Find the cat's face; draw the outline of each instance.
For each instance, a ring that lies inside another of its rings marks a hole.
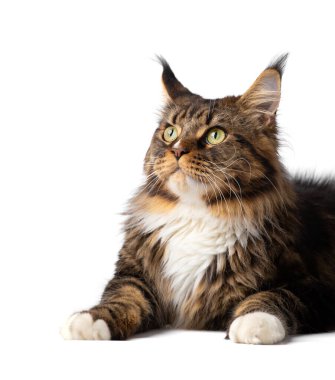
[[[169,66],[163,60],[163,83],[168,96],[159,126],[155,132],[145,160],[145,171],[148,177],[146,188],[151,195],[159,194],[168,197],[189,197],[191,193],[200,196],[208,205],[233,199],[239,202],[275,186],[276,172],[278,167],[275,113],[279,102],[281,70],[283,63],[283,59],[259,75],[254,85],[242,96],[208,100],[190,92],[176,79]]]

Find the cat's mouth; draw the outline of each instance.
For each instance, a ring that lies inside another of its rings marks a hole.
[[[181,159],[179,160],[177,166],[178,164],[177,170],[179,170],[186,176],[197,182],[201,182],[199,183],[206,182],[202,177],[204,176],[199,174],[199,168],[196,169],[193,164],[185,160]]]
[[[164,160],[160,160],[156,162],[156,170],[161,174],[161,178],[166,180],[171,191],[179,193],[181,191],[192,190],[192,188],[197,188],[197,189],[206,187],[207,183],[206,167],[202,163],[201,161],[192,155],[184,155],[178,159],[169,152],[165,155]]]
[[[188,177],[192,178],[192,174],[191,176],[189,170],[186,169],[180,166],[178,162],[177,166],[178,165],[173,172],[170,177],[176,174],[177,174],[177,178],[186,177],[184,178]]]

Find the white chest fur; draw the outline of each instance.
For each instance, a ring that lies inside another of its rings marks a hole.
[[[159,237],[166,246],[162,270],[164,276],[170,278],[173,295],[173,301],[176,307],[180,308],[184,302],[192,293],[196,288],[215,256],[218,256],[218,264],[224,255],[234,255],[234,247],[237,241],[243,246],[246,246],[250,229],[247,228],[246,223],[239,221],[234,221],[212,216],[205,205],[200,203],[196,206],[191,204],[185,204],[181,202],[173,209],[169,212],[164,214],[147,214],[142,221],[147,232],[160,229]]]
[[[173,302],[179,314],[178,319],[182,320],[182,309],[185,302],[192,294],[216,256],[218,270],[220,270],[220,265],[223,261],[225,255],[234,255],[236,242],[246,248],[249,235],[257,236],[257,230],[244,220],[234,220],[230,218],[219,218],[212,215],[201,196],[206,192],[206,187],[196,182],[179,171],[170,177],[168,184],[169,189],[180,198],[178,204],[168,212],[160,214],[156,213],[147,214],[141,217],[144,228],[147,232],[159,229],[159,237],[166,248],[162,265],[162,273],[171,283]]]

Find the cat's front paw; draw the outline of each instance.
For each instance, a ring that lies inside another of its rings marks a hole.
[[[263,312],[251,312],[235,319],[232,323],[229,330],[229,337],[232,341],[237,343],[258,344],[274,344],[282,341],[285,337],[285,328],[279,319],[275,316],[271,314]]]
[[[60,332],[64,339],[71,340],[111,340],[111,334],[109,328],[107,324],[104,320],[100,319],[94,320],[89,312],[85,312],[81,313],[77,313],[71,316],[63,326]]]

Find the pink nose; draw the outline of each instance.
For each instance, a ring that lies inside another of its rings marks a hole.
[[[171,150],[174,154],[177,159],[178,161],[180,157],[184,154],[188,153],[188,151],[184,148],[172,148]]]

